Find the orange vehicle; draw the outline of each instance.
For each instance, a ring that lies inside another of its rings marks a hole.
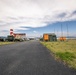
[[[49,39],[49,35],[48,34],[44,34],[43,37],[45,41],[48,41]]]
[[[61,41],[65,41],[66,39],[66,37],[60,37],[59,40]]]

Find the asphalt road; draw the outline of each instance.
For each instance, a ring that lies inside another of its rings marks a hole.
[[[26,41],[28,42],[24,42],[12,44],[10,45],[0,46],[0,75],[76,75],[76,71],[68,68],[69,67],[64,66],[63,64],[58,62],[55,60],[54,59],[51,55],[48,49],[47,49],[43,46],[37,41]]]

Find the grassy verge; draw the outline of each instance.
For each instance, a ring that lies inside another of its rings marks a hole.
[[[1,45],[11,44],[15,42],[0,42],[0,46]]]
[[[62,61],[70,67],[76,69],[76,40],[68,40],[70,41],[59,42],[61,41],[55,42],[40,42],[49,49],[54,55],[57,60]]]

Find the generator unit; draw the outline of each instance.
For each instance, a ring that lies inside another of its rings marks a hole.
[[[47,34],[43,34],[43,41],[57,41],[57,38],[55,34],[53,33],[45,33]]]

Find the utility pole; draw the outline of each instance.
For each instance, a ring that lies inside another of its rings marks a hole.
[[[61,36],[63,39],[63,32],[62,21],[62,17],[61,19]]]
[[[69,37],[69,35],[68,24],[66,24],[67,30],[67,37]]]
[[[61,26],[61,37],[63,37],[63,32],[62,23]]]
[[[58,35],[58,29],[57,31],[57,37]]]
[[[55,27],[54,29],[54,34],[55,32]]]

